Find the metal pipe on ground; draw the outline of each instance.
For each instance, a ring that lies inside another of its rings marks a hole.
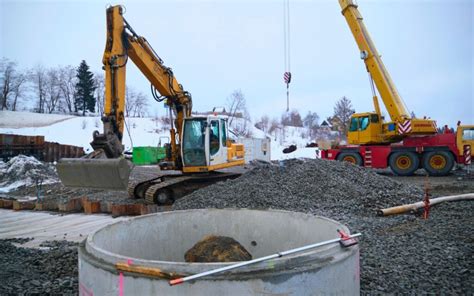
[[[383,209],[378,210],[378,216],[385,216],[401,214],[412,211],[414,211],[425,206],[424,202],[420,201],[415,203],[402,205]],[[474,200],[474,193],[470,193],[466,194],[456,195],[451,196],[447,196],[430,199],[430,206],[432,206],[444,202],[456,201],[467,200]]]

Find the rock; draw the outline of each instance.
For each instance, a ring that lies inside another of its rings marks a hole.
[[[252,259],[251,254],[238,242],[232,238],[223,236],[208,235],[202,239],[186,252],[184,257],[186,262],[226,262],[247,261]]]

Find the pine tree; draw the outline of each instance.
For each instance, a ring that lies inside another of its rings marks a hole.
[[[76,112],[81,111],[84,117],[86,111],[94,112],[96,101],[94,96],[94,92],[96,88],[94,81],[93,73],[89,69],[89,67],[83,59],[77,70],[76,76],[78,80],[75,87],[74,106]]]

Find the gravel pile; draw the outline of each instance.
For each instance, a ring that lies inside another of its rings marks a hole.
[[[381,207],[391,206],[418,200],[423,193],[421,189],[415,186],[404,184],[384,176],[380,176],[370,170],[347,163],[314,159],[293,159],[276,164],[267,164],[257,163],[256,168],[237,179],[219,183],[199,190],[177,201],[174,206],[175,209],[236,207],[241,208],[265,208],[283,209],[297,211],[306,211],[318,214],[326,214],[330,211],[336,213],[357,213],[370,215]],[[350,207],[338,206],[342,204],[348,204],[349,200]]]
[[[429,220],[423,220],[420,216],[406,215],[387,217],[377,217],[376,209],[422,200],[424,192],[420,187],[400,182],[388,177],[378,175],[372,171],[346,163],[315,159],[317,160],[291,160],[278,164],[260,165],[240,178],[216,184],[199,190],[177,201],[174,205],[174,209],[211,208],[229,208],[280,209],[310,213],[331,218],[346,224],[353,233],[362,231],[363,235],[360,241],[361,263],[361,294],[395,293],[404,294],[470,294],[474,289],[473,265],[474,241],[470,228],[473,223],[474,202],[465,202],[441,204],[433,208]]]
[[[44,242],[41,246],[45,248],[44,250],[24,248],[15,246],[13,243],[20,244],[26,241],[23,239],[11,239],[9,240],[0,240],[0,295],[77,295],[78,291],[77,266],[77,244],[65,241]]]

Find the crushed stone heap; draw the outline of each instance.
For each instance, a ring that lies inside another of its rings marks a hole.
[[[219,183],[199,190],[175,202],[174,209],[211,208],[252,208],[263,209],[267,208],[306,212],[322,215],[327,215],[327,211],[336,211],[339,215],[345,212],[358,213],[370,212],[372,216],[378,208],[413,202],[422,199],[423,191],[418,187],[402,183],[387,177],[379,175],[371,170],[348,163],[316,159],[292,159],[278,164],[270,164],[256,163],[254,169],[237,179]]]

